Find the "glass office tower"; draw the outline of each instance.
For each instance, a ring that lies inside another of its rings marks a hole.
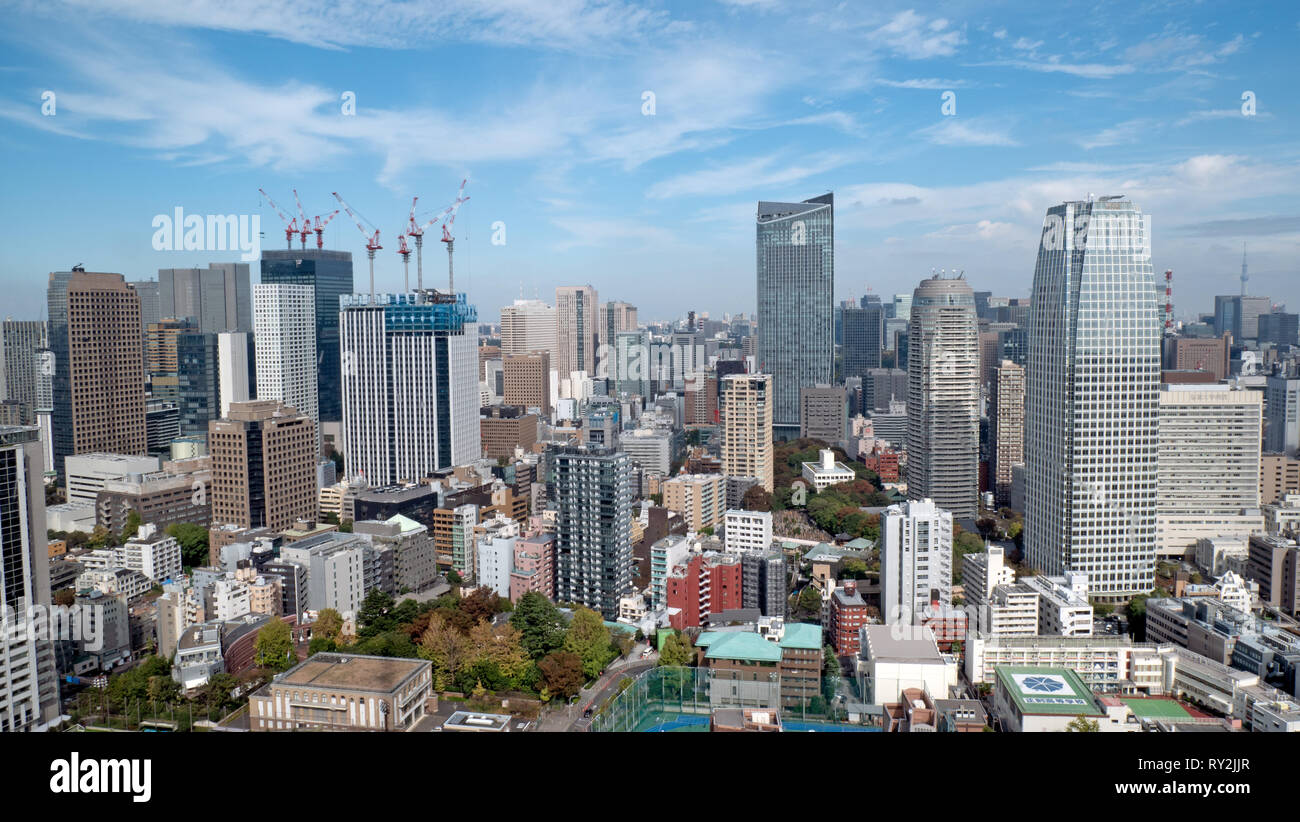
[[[1028,563],[1046,573],[1085,572],[1093,595],[1112,600],[1150,591],[1154,584],[1158,414],[1161,322],[1152,270],[1149,219],[1132,203],[1118,196],[1066,203],[1049,208],[1037,259],[1029,318],[1025,435],[1026,482],[1025,545]]]
[[[758,202],[756,230],[758,323],[758,371],[772,375],[774,396],[774,435],[781,439],[798,435],[800,387],[831,383],[834,364],[834,279],[833,194],[828,194],[799,203]]]
[[[336,422],[342,420],[341,370],[339,324],[340,297],[354,293],[352,259],[350,252],[315,249],[292,249],[288,250],[263,250],[261,262],[261,282],[265,284],[306,284],[315,287],[316,329],[316,357],[318,372],[318,420]]]

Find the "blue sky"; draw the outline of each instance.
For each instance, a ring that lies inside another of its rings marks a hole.
[[[238,253],[154,251],[152,220],[157,214],[261,214],[265,248],[283,247],[281,224],[257,188],[291,209],[296,187],[309,214],[331,211],[335,189],[383,232],[375,270],[380,289],[401,287],[396,238],[415,194],[422,212],[448,204],[466,174],[470,198],[457,219],[457,283],[487,320],[521,291],[553,301],[555,285],[592,283],[602,297],[638,304],[643,320],[754,310],[754,202],[836,194],[836,296],[910,291],[933,268],[963,269],[978,290],[1027,295],[1044,211],[1060,200],[1123,192],[1154,217],[1154,266],[1174,269],[1177,315],[1211,310],[1213,293],[1237,293],[1242,244],[1250,246],[1251,291],[1300,309],[1300,148],[1295,78],[1300,75],[1300,10],[1292,3],[1171,2],[866,4],[743,0],[632,4],[591,0],[456,0],[327,4],[270,0],[0,2],[0,152],[3,315],[41,317],[46,273],[76,264],[148,279],[160,268],[236,259]],[[326,231],[326,245],[355,253],[359,288],[367,278],[361,233],[341,214]],[[445,277],[445,256],[437,247],[426,268]],[[340,112],[345,90],[356,93],[356,116]],[[41,114],[44,91],[55,91],[55,116]],[[942,114],[944,91],[956,93],[956,115]],[[645,90],[655,93],[653,117],[642,114]],[[497,221],[505,223],[505,245],[490,242]],[[1254,116],[1241,112],[1246,91],[1254,93]]]

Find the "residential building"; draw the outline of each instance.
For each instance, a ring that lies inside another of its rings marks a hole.
[[[740,553],[742,572],[742,608],[757,609],[764,617],[782,617],[786,615],[789,584],[788,564],[784,553],[780,550],[765,549],[761,550],[746,550]]]
[[[1300,458],[1280,453],[1263,453],[1261,457],[1260,500],[1263,505],[1275,504],[1287,495],[1300,494]]]
[[[830,642],[837,656],[856,656],[861,648],[861,629],[867,625],[869,618],[868,607],[857,587],[856,580],[845,580],[841,586],[834,589],[830,596],[827,628]]]
[[[882,548],[880,557],[881,613],[887,624],[899,623],[911,624],[926,606],[932,604],[948,608],[952,603],[952,554],[953,546],[952,513],[941,508],[934,500],[925,499],[889,506],[881,515]]]
[[[1024,463],[1025,368],[1009,360],[1003,360],[993,371],[989,404],[989,426],[991,463],[989,473],[997,504],[1003,507],[1009,503],[1012,478],[1012,466]]]
[[[763,619],[752,629],[747,627],[705,631],[695,641],[698,665],[710,673],[710,704],[731,706],[748,704],[787,710],[806,709],[813,698],[821,695],[822,639],[820,625],[787,622],[781,617]]]
[[[937,276],[922,281],[914,292],[909,326],[907,462],[907,492],[910,499],[930,499],[957,519],[973,519],[978,512],[979,416],[980,385],[976,319],[973,291],[963,278],[947,279]]]
[[[772,513],[768,511],[759,512],[740,509],[728,509],[723,514],[724,528],[723,533],[725,548],[728,552],[763,551],[770,549],[772,541]]]
[[[700,627],[709,624],[710,617],[728,610],[743,607],[743,580],[741,560],[737,555],[710,551],[690,553],[685,562],[672,568],[665,578],[665,593],[670,625],[677,630]]]
[[[553,600],[555,596],[555,537],[551,535],[534,535],[516,539],[514,545],[514,554],[510,580],[509,599],[515,603],[526,593],[534,592]]]
[[[556,530],[556,599],[579,604],[602,613],[607,621],[617,618],[619,598],[631,589],[632,551],[630,537],[632,513],[632,491],[630,481],[630,460],[626,454],[608,449],[589,449],[582,447],[561,447],[554,450],[552,465],[555,489],[554,503],[557,511]]]
[[[661,485],[664,507],[681,515],[690,531],[697,532],[715,528],[722,523],[726,512],[726,485],[724,476],[716,474],[682,474],[666,480]]]
[[[723,437],[721,449],[724,476],[758,477],[764,490],[771,494],[774,490],[773,443],[773,410],[772,377],[767,374],[734,374],[723,377],[720,404],[723,423]]]

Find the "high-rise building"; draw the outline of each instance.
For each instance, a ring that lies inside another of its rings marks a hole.
[[[1300,316],[1295,313],[1282,312],[1262,313],[1258,316],[1258,343],[1272,343],[1279,346],[1295,346],[1300,340]]]
[[[832,445],[845,441],[848,435],[848,398],[844,386],[820,385],[800,388],[800,437],[814,439]]]
[[[0,732],[43,730],[59,717],[59,688],[54,663],[54,649],[49,640],[48,627],[30,622],[41,614],[33,609],[47,608],[54,603],[50,596],[50,564],[45,545],[45,496],[40,429],[33,426],[0,426],[0,591],[3,595],[4,630],[0,635]]]
[[[881,581],[880,603],[882,619],[888,624],[912,624],[930,604],[935,603],[943,607],[950,607],[952,586],[953,515],[927,499],[892,505],[881,516],[882,543],[880,575]]]
[[[638,315],[636,307],[626,302],[610,301],[601,304],[598,318],[601,336],[599,342],[601,346],[608,346],[607,351],[615,345],[616,336],[619,332],[634,331],[638,328]]]
[[[255,349],[258,399],[279,401],[319,422],[317,353],[316,338],[316,299],[312,286],[297,284],[263,284],[254,287]]]
[[[756,229],[758,322],[758,371],[771,375],[773,402],[773,429],[782,438],[797,436],[801,387],[833,382],[834,359],[834,241],[833,194],[828,194],[799,203],[758,202]]]
[[[213,333],[182,333],[176,337],[177,366],[175,400],[178,407],[180,436],[206,436],[209,421],[220,418],[218,383],[218,335]]]
[[[1026,400],[1026,490],[1025,551],[1029,564],[1053,576],[1072,571],[1086,572],[1093,595],[1113,599],[1150,591],[1154,584],[1161,324],[1152,269],[1149,221],[1134,203],[1116,196],[1095,200],[1066,202],[1048,210],[1035,270],[1030,313]]]
[[[232,403],[226,418],[210,422],[208,436],[212,476],[210,491],[212,526],[233,525],[243,528],[286,529],[299,519],[314,519],[316,507],[316,425],[310,417],[272,399]]]
[[[847,307],[841,309],[843,333],[843,377],[865,377],[869,370],[881,367],[885,323],[884,308],[877,296],[874,301],[868,302],[859,308]]]
[[[220,417],[225,417],[232,402],[245,402],[256,396],[256,364],[253,334],[242,332],[224,332],[218,335],[218,360]]]
[[[614,337],[613,361],[608,370],[608,375],[614,382],[614,392],[616,396],[625,393],[650,399],[651,393],[652,365],[651,360],[650,335],[648,331],[636,330],[617,332]]]
[[[158,273],[156,322],[171,318],[192,321],[201,332],[218,333],[225,331],[251,331],[253,320],[250,304],[250,275],[248,263],[210,263],[207,269],[160,269]]]
[[[1259,391],[1232,388],[1225,384],[1167,385],[1159,393],[1159,445],[1156,520],[1157,552],[1162,555],[1181,558],[1200,538],[1222,536],[1247,537],[1264,526],[1260,508],[1262,395]]]
[[[160,282],[153,280],[133,281],[128,283],[141,298],[141,310],[142,334],[150,325],[158,322],[163,318],[160,312]]]
[[[21,404],[19,414],[23,425],[34,424],[38,400],[39,352],[47,348],[46,324],[42,321],[20,321],[6,319],[0,329],[0,400],[12,401]]]
[[[1265,405],[1266,409],[1264,450],[1273,453],[1283,453],[1289,456],[1295,456],[1300,448],[1300,379],[1279,375],[1272,375],[1267,378],[1265,389]]]
[[[1012,466],[1024,463],[1025,371],[1023,367],[1008,360],[1004,360],[994,369],[989,404],[989,425],[991,462],[989,474],[998,506],[1004,506],[1009,503],[1012,478]]]
[[[583,371],[589,376],[595,376],[597,349],[601,336],[598,314],[597,292],[591,285],[581,286],[564,286],[556,288],[556,336],[554,366],[561,381],[568,381],[572,372]]]
[[[556,344],[556,309],[540,300],[527,300],[521,299],[501,309],[501,352],[503,356],[525,354],[539,351],[548,353],[554,363]]]
[[[53,469],[62,477],[65,457],[73,454],[96,451],[137,455],[146,453],[146,437],[143,342],[140,330],[140,299],[119,274],[78,271],[50,273],[48,294],[50,359],[53,365],[52,396]]]
[[[1208,371],[1216,381],[1227,378],[1230,372],[1231,335],[1225,335],[1218,337],[1205,338],[1191,337],[1171,337],[1165,339],[1165,368],[1180,371]]]
[[[422,480],[436,471],[476,460],[480,455],[478,358],[476,330],[477,312],[464,295],[427,290],[401,294],[353,295],[342,298],[340,325],[343,360],[343,452],[349,479],[364,478],[371,486]]]
[[[602,448],[561,447],[554,450],[552,462],[556,509],[556,599],[576,603],[600,612],[606,620],[617,619],[619,598],[632,589],[633,558],[631,544],[632,499],[630,460],[625,453]]]
[[[334,422],[342,420],[341,367],[339,333],[340,296],[353,294],[353,266],[350,252],[316,249],[297,249],[281,250],[263,249],[261,259],[261,283],[266,284],[296,284],[312,286],[315,298],[315,351],[313,360],[316,364],[319,411],[318,419]]]
[[[539,409],[543,415],[549,415],[551,406],[550,385],[550,355],[546,350],[529,353],[504,355],[502,364],[503,384],[503,404]]]
[[[773,414],[772,377],[767,374],[730,374],[722,379],[720,413],[723,423],[721,452],[723,475],[735,477],[758,477],[765,491],[772,493],[774,489],[773,440]]]
[[[722,523],[726,509],[726,480],[721,474],[681,474],[665,480],[661,486],[664,507],[681,515],[688,529],[694,532],[700,532],[707,528],[713,529]]]
[[[863,408],[859,411],[865,415],[870,412],[888,412],[893,401],[906,402],[908,390],[908,375],[906,369],[896,368],[875,368],[869,369],[863,381]]]
[[[929,498],[957,519],[974,519],[978,510],[979,413],[980,386],[978,368],[977,322],[972,288],[964,279],[935,277],[923,280],[914,292],[909,326],[907,464],[908,497],[913,500]]]
[[[1271,311],[1271,298],[1240,295],[1215,296],[1214,330],[1217,337],[1229,332],[1235,341],[1257,340],[1259,336],[1259,317]]]

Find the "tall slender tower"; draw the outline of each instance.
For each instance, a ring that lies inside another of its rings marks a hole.
[[[766,374],[730,374],[723,377],[720,395],[720,411],[723,422],[723,437],[721,449],[723,474],[732,477],[757,477],[765,491],[772,493],[774,489],[773,440],[773,412],[772,377]]]
[[[600,338],[597,293],[593,286],[564,286],[556,288],[556,316],[555,355],[552,367],[556,369],[560,381],[570,380],[572,372],[583,371],[591,378],[596,372],[596,353]]]
[[[934,277],[923,281],[914,291],[909,326],[907,464],[908,497],[913,500],[930,499],[957,519],[975,519],[978,509],[979,407],[980,390],[977,321],[973,291],[965,279]]]
[[[319,423],[319,405],[316,333],[315,294],[312,286],[300,284],[263,284],[254,287],[255,351],[258,399],[281,401]]]
[[[1152,265],[1149,220],[1136,205],[1120,196],[1065,203],[1048,210],[1035,270],[1029,321],[1026,403],[1026,501],[1025,546],[1028,563],[1047,573],[1085,572],[1094,595],[1115,600],[1150,591],[1154,583],[1161,323]]]
[[[608,620],[617,618],[619,599],[633,588],[631,572],[633,558],[630,533],[632,516],[631,463],[627,453],[610,449],[565,446],[557,448],[552,453],[556,509],[556,598],[561,601],[574,602],[600,612]]]
[[[832,382],[834,361],[834,241],[833,194],[828,194],[799,203],[758,202],[756,229],[758,326],[758,370],[772,375],[774,429],[779,439],[798,436],[801,388]]]

